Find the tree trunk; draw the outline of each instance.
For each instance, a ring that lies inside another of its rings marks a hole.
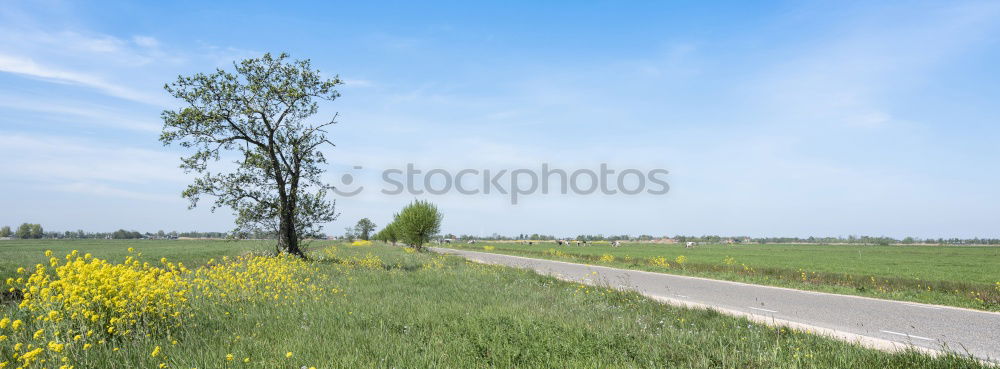
[[[303,257],[306,255],[299,249],[297,233],[295,229],[294,218],[290,213],[292,212],[286,210],[281,212],[278,239],[279,244],[283,245],[285,250],[291,254]]]

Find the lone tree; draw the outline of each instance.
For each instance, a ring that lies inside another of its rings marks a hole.
[[[376,224],[368,218],[361,218],[357,223],[355,227],[355,234],[359,238],[365,240],[369,240],[372,231],[376,228]]]
[[[443,217],[436,206],[426,201],[415,200],[414,202],[407,206],[397,215],[393,225],[395,231],[398,238],[408,245],[418,250],[422,250],[425,243],[429,242],[431,237],[439,232],[440,228],[440,224]]]
[[[344,239],[348,241],[353,241],[357,239],[356,229],[353,227],[345,227],[345,230]]]
[[[44,230],[40,224],[22,223],[18,228],[15,233],[15,237],[23,239],[38,239],[44,237]]]
[[[319,234],[323,224],[337,218],[333,201],[326,201],[327,191],[333,187],[321,182],[322,164],[327,163],[321,149],[324,145],[335,146],[327,139],[325,128],[335,123],[336,115],[326,123],[312,124],[305,121],[318,111],[318,101],[335,99],[341,95],[333,88],[342,82],[336,77],[327,79],[313,69],[309,60],[288,60],[288,55],[283,53],[275,57],[269,53],[260,58],[247,59],[234,64],[235,73],[218,69],[214,73],[179,76],[176,81],[165,86],[168,92],[185,103],[184,107],[162,112],[164,125],[160,140],[166,145],[174,143],[196,151],[182,160],[181,169],[202,174],[183,193],[193,209],[204,194],[216,197],[212,210],[225,206],[231,207],[236,215],[236,234],[251,234],[255,231],[267,230],[277,233],[279,251],[304,256],[299,244],[301,239]],[[218,172],[209,171],[209,163],[218,162],[224,155],[233,159],[236,167],[221,167]]]

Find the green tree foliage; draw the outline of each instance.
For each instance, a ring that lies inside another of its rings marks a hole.
[[[376,226],[374,222],[367,218],[361,218],[357,223],[355,227],[355,234],[361,239],[366,240],[370,239],[371,232],[375,230]]]
[[[401,211],[393,222],[398,232],[399,239],[408,245],[417,249],[422,250],[424,244],[430,241],[431,237],[439,232],[441,221],[443,217],[435,205],[425,201],[416,200]]]
[[[44,235],[44,231],[41,225],[39,224],[22,223],[18,228],[15,233],[15,237],[23,239],[41,239]]]
[[[0,237],[11,237],[13,233],[12,232],[10,226],[2,226],[4,227],[0,228]]]
[[[176,110],[166,110],[162,114],[164,125],[160,139],[165,145],[174,143],[196,151],[182,160],[181,168],[201,174],[183,193],[194,208],[203,194],[216,198],[212,208],[230,207],[236,215],[236,234],[251,234],[262,229],[277,233],[278,249],[302,256],[299,243],[304,238],[319,234],[323,224],[336,219],[334,203],[326,200],[326,193],[333,187],[322,182],[321,177],[326,160],[321,150],[324,145],[334,146],[326,137],[326,128],[335,123],[335,119],[319,124],[306,123],[318,110],[318,101],[327,100],[331,101],[341,95],[333,88],[342,82],[336,77],[327,80],[305,60],[292,61],[283,53],[275,57],[268,53],[260,58],[250,58],[234,64],[235,73],[219,69],[213,73],[179,77],[164,88],[174,97],[182,100],[184,106]],[[217,162],[225,152],[235,159],[235,169],[210,171],[208,163]]]
[[[29,235],[30,233],[30,238],[37,239],[43,238],[44,234],[44,230],[40,224],[31,224],[30,230]]]
[[[142,238],[142,234],[137,231],[127,231],[123,229],[120,229],[112,233],[111,238],[114,239],[137,239]]]
[[[399,239],[396,222],[392,222],[384,227],[384,228],[373,236],[374,239],[380,241],[395,244]]]
[[[348,241],[353,241],[357,239],[356,228],[352,227],[345,227],[344,239]]]

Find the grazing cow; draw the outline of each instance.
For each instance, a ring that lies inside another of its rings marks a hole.
[[[620,241],[615,241],[610,245],[613,247],[620,247],[621,244]]]
[[[695,242],[690,241],[686,242],[685,248],[693,248],[697,243]]]

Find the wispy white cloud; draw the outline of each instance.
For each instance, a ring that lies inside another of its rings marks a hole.
[[[146,132],[160,132],[161,124],[147,116],[139,117],[138,114],[128,113],[107,107],[94,104],[84,105],[73,102],[64,102],[58,103],[44,102],[39,98],[29,98],[0,93],[0,108],[19,111],[26,111],[43,115],[53,115],[60,116],[65,121],[81,126],[88,126],[92,125]]]
[[[70,40],[74,48],[78,50],[93,53],[99,53],[108,54],[122,51],[126,43],[117,38],[105,35],[100,35],[93,37],[87,37],[74,32],[63,32],[56,35],[48,35],[42,36],[51,42],[64,43],[70,43]]]
[[[12,73],[46,80],[59,83],[80,85],[96,89],[115,97],[155,105],[162,105],[164,100],[119,84],[109,82],[99,75],[52,67],[40,64],[29,58],[17,56],[0,54],[0,72]]]
[[[56,16],[52,19],[38,19],[27,12],[9,10],[0,13],[0,71],[54,83],[82,86],[93,89],[104,95],[155,106],[164,106],[172,103],[160,89],[164,80],[169,80],[178,74],[178,70],[194,60],[213,64],[220,55],[233,55],[233,50],[205,45],[197,49],[179,49],[165,45],[155,37],[141,34],[129,35],[113,35],[97,32],[85,28],[69,26],[72,22],[62,21]]]
[[[790,58],[773,64],[757,75],[761,78],[752,82],[746,95],[755,97],[758,103],[765,104],[773,119],[805,124],[810,126],[827,125],[850,128],[877,129],[906,123],[898,120],[892,109],[892,95],[921,84],[923,76],[933,76],[931,72],[942,64],[973,51],[1000,29],[1000,3],[943,3],[929,8],[885,10],[839,24],[826,35],[793,53]],[[934,17],[906,16],[908,11],[936,13]],[[892,26],[886,26],[885,20],[890,17],[897,19]]]
[[[143,149],[99,142],[82,138],[17,133],[13,132],[0,132],[0,157],[6,158],[4,163],[5,169],[18,174],[19,180],[34,181],[38,183],[77,183],[82,182],[111,184],[115,183],[137,186],[171,183],[176,184],[185,182],[187,179],[178,168],[178,155],[163,151]]]
[[[95,196],[103,198],[108,198],[149,201],[154,201],[168,203],[180,203],[185,201],[175,194],[152,193],[139,191],[130,190],[101,183],[89,182],[67,182],[48,186],[48,188],[55,191],[71,193],[87,196]]]
[[[159,46],[159,42],[156,38],[148,36],[141,36],[137,35],[132,37],[133,42],[139,46],[147,48],[155,48]]]

